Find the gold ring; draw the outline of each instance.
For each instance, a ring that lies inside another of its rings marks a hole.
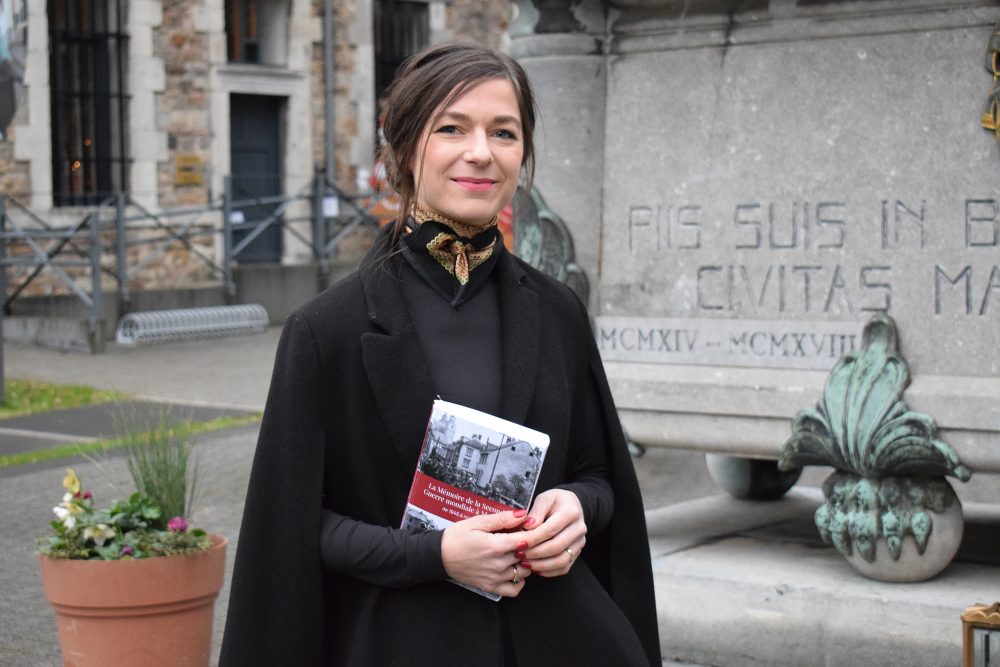
[[[520,583],[520,578],[518,574],[517,567],[513,565],[514,576],[511,582],[512,584],[516,585]]]
[[[568,554],[570,557],[571,561],[575,559],[575,554],[570,548],[566,548],[565,550]]]

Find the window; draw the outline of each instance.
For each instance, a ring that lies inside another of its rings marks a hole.
[[[228,50],[228,58],[229,62],[260,63],[259,20],[259,0],[227,0],[225,15]]]
[[[287,63],[288,20],[290,8],[289,0],[225,0],[225,27],[227,35],[228,62],[283,66]]]
[[[124,31],[127,0],[50,0],[48,7],[50,50],[53,198],[57,206],[96,204],[118,192],[126,191],[129,162],[127,144],[127,111],[128,97],[126,91],[128,38]]]
[[[486,463],[488,458],[488,454],[485,452],[481,452],[480,455],[479,460],[479,464],[484,464]]]
[[[373,15],[375,76],[375,86],[376,100],[380,100],[394,77],[398,68],[407,57],[417,52],[429,43],[429,17],[427,3],[398,0],[373,0]]]

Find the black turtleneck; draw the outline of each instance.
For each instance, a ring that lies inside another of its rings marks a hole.
[[[496,415],[501,411],[501,323],[499,307],[499,292],[495,275],[491,272],[479,283],[474,297],[457,306],[451,305],[409,265],[404,265],[400,273],[401,285],[413,326],[421,345],[436,393],[440,398]]]
[[[457,307],[470,300],[488,282],[500,255],[504,249],[501,235],[496,225],[490,226],[470,237],[462,236],[443,223],[436,220],[428,220],[419,225],[411,217],[408,221],[408,226],[417,228],[400,239],[398,247],[409,265],[419,274],[430,288],[436,292],[451,305]],[[487,259],[477,266],[470,269],[467,283],[463,284],[457,279],[453,271],[446,268],[429,252],[429,245],[441,233],[468,245],[474,251],[487,249],[492,245],[493,251]]]

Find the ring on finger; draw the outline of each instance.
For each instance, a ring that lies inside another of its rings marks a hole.
[[[517,568],[516,566],[513,566],[513,578],[510,582],[515,585],[519,584],[521,580],[518,573]]]
[[[569,556],[571,561],[573,561],[574,560],[576,555],[574,551],[570,548],[566,548],[565,550],[566,552]]]

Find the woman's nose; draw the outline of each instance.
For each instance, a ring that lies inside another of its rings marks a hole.
[[[467,147],[466,145],[465,159],[479,164],[488,164],[492,159],[492,152],[485,132],[477,131],[468,134],[469,140]]]

